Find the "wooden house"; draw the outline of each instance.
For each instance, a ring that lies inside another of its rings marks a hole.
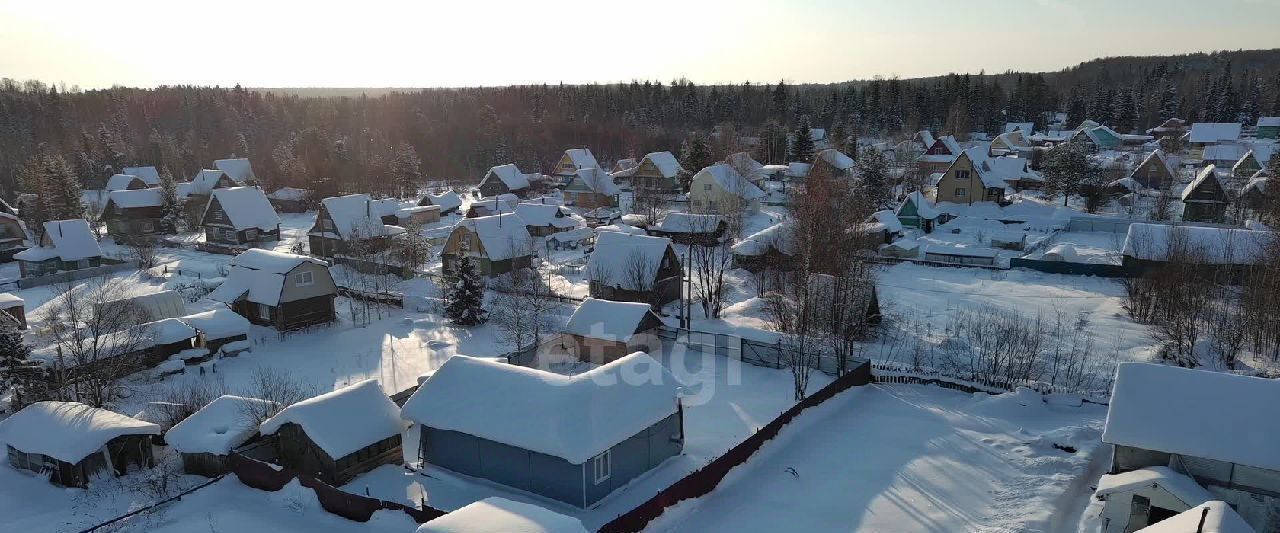
[[[998,203],[1003,201],[1005,189],[1008,184],[999,176],[992,172],[986,170],[966,151],[958,155],[936,184],[935,201],[940,202],[948,202],[971,205],[975,202],[989,201]]]
[[[1255,213],[1265,210],[1269,200],[1268,186],[1270,179],[1264,172],[1260,170],[1253,175],[1245,184],[1238,193],[1236,201],[1244,208]]]
[[[403,407],[403,417],[420,425],[419,458],[428,465],[469,476],[477,477],[585,509],[682,451],[684,440],[682,408],[678,399],[680,383],[656,360],[641,351],[574,376],[565,376],[527,367],[463,356],[451,357],[425,381]]]
[[[137,166],[133,167],[123,167],[119,173],[137,177],[145,183],[146,187],[160,186],[160,176],[158,170],[153,166]]]
[[[1003,133],[997,136],[992,142],[989,149],[992,156],[998,156],[1010,154],[1024,156],[1028,156],[1033,152],[1033,147],[1030,142],[1026,139],[1026,135],[1031,135],[1030,131],[1025,132],[1020,129]]]
[[[229,395],[222,395],[175,425],[165,433],[166,442],[181,456],[184,473],[209,477],[216,477],[228,472],[227,458],[232,451],[258,436],[258,424],[253,415],[260,413],[265,416],[274,410],[274,403],[265,400]]]
[[[1130,173],[1129,178],[1146,188],[1157,189],[1167,188],[1177,181],[1178,174],[1175,169],[1177,164],[1175,157],[1165,154],[1163,150],[1154,150]]]
[[[590,297],[616,301],[641,302],[659,308],[681,297],[680,280],[683,271],[680,261],[669,239],[609,231],[600,231],[597,236],[595,247],[585,267],[585,276],[589,282]]]
[[[108,179],[104,187],[105,191],[134,190],[146,189],[154,186],[158,186],[158,183],[154,184],[149,184],[144,180],[141,177],[127,174],[115,174]]]
[[[920,192],[914,191],[907,196],[898,207],[895,213],[903,226],[918,229],[926,233],[932,232],[935,223],[941,223],[940,218],[946,218],[944,214],[937,210],[933,203]]]
[[[808,178],[852,178],[854,174],[855,161],[850,157],[835,149],[827,149],[819,152],[815,155],[814,161],[809,170]]]
[[[338,291],[325,261],[306,256],[258,249],[249,249],[236,256],[230,263],[230,270],[223,283],[207,296],[211,299],[225,303],[233,310],[253,323],[273,327],[281,331],[290,330],[333,321],[335,317],[334,301]]]
[[[0,423],[0,440],[6,443],[9,463],[15,469],[31,471],[47,477],[51,483],[68,487],[86,487],[91,479],[101,474],[124,475],[132,467],[153,467],[154,463],[151,439],[162,431],[159,426],[110,411],[72,402],[43,401],[29,405]]]
[[[638,165],[638,161],[634,158],[623,158],[616,161],[614,166],[610,169],[609,173],[619,172],[623,172],[634,168]]]
[[[765,165],[757,161],[747,152],[738,152],[726,156],[724,163],[730,166],[740,175],[752,183],[758,186],[762,182],[769,177],[769,172],[765,169]]]
[[[1209,165],[1202,170],[1195,180],[1188,184],[1181,193],[1181,200],[1183,204],[1182,220],[1198,222],[1223,222],[1230,199],[1225,188],[1217,175],[1215,166]]]
[[[563,206],[557,205],[528,202],[522,202],[516,206],[515,213],[524,223],[529,234],[533,237],[546,237],[558,233],[586,227],[586,221],[582,218]]]
[[[189,182],[177,184],[178,196],[186,200],[191,207],[197,213],[202,212],[213,190],[238,186],[238,183],[224,172],[216,169],[203,169],[194,176]]]
[[[100,266],[102,259],[102,251],[87,222],[83,219],[49,221],[44,223],[36,246],[17,253],[13,257],[18,260],[22,277],[31,277],[52,274],[62,271],[77,270]]]
[[[664,324],[648,304],[637,302],[620,302],[587,297],[576,309],[561,334],[544,344],[546,362],[563,359],[600,364],[606,364],[638,351],[661,351],[661,340],[656,337],[657,329]]]
[[[922,175],[927,176],[944,171],[953,163],[955,159],[963,150],[956,139],[950,135],[934,138],[930,135],[926,137],[922,135],[922,139],[933,141],[926,147],[924,152],[917,161],[917,172]],[[929,133],[925,131],[921,133]]]
[[[246,158],[232,158],[228,159],[214,160],[214,168],[223,172],[233,180],[237,185],[256,185],[257,181],[250,160]]]
[[[25,242],[28,237],[26,226],[15,210],[6,203],[0,200],[0,262],[8,262],[14,260],[14,255],[24,249]]]
[[[441,251],[442,269],[446,275],[453,275],[458,261],[464,256],[469,257],[481,275],[493,277],[516,270],[530,267],[535,250],[533,240],[524,221],[514,213],[462,219],[454,228]]]
[[[311,193],[309,190],[291,187],[282,187],[268,194],[267,197],[270,202],[277,212],[290,213],[299,213],[306,212],[309,208]]]
[[[791,270],[796,264],[798,258],[793,233],[793,224],[789,221],[783,221],[768,227],[747,237],[732,247],[734,268],[740,268],[753,272],[769,270]]]
[[[276,213],[273,206],[262,190],[255,187],[233,187],[213,190],[209,201],[201,218],[201,223],[204,230],[206,243],[230,250],[237,250],[267,242],[274,242],[280,239],[280,218]]]
[[[368,251],[379,251],[388,247],[393,236],[404,233],[403,228],[383,223],[381,208],[375,207],[375,201],[366,194],[354,194],[344,196],[324,198],[316,215],[316,221],[308,233],[309,249],[312,254],[322,257],[331,257],[348,253],[355,244]]]
[[[614,181],[613,176],[597,168],[587,168],[579,171],[571,179],[563,190],[564,197],[566,204],[585,209],[595,209],[603,207],[613,207],[617,205],[617,201],[620,190]]]
[[[482,195],[488,197],[506,194],[514,194],[521,197],[527,197],[531,191],[531,184],[527,177],[513,163],[491,167],[482,179],[478,187]]]
[[[400,417],[400,409],[382,390],[376,380],[366,380],[291,405],[260,424],[259,430],[263,436],[273,436],[279,463],[284,467],[334,486],[343,485],[360,474],[386,464],[403,464],[401,448],[401,433],[407,426]]]
[[[438,206],[440,209],[440,215],[445,216],[457,212],[462,205],[462,201],[458,194],[452,191],[447,191],[440,194],[426,194],[418,203],[419,206]]]
[[[162,188],[154,188],[117,190],[110,192],[101,216],[106,225],[108,233],[119,241],[127,241],[132,239],[149,237],[154,235],[174,233],[176,230],[171,222],[164,219],[164,197]]]
[[[647,153],[630,174],[629,180],[633,188],[665,193],[677,193],[683,190],[682,178],[685,172],[674,155],[667,151]]]
[[[0,311],[12,319],[12,323],[19,329],[27,329],[27,323],[25,315],[25,301],[21,298],[13,294],[7,293],[0,293]]]
[[[1243,124],[1237,123],[1192,123],[1187,140],[1193,146],[1202,147],[1214,144],[1225,143],[1236,143],[1240,138]]]
[[[727,214],[745,211],[750,213],[759,210],[760,202],[766,195],[762,190],[740,174],[730,165],[723,163],[717,163],[699,171],[691,181],[689,194],[690,210],[698,213]]]
[[[1179,138],[1186,134],[1188,127],[1186,121],[1178,118],[1169,118],[1159,125],[1148,130],[1147,133],[1157,139],[1162,139],[1168,137]]]
[[[727,230],[727,223],[722,216],[715,214],[701,214],[672,212],[667,214],[658,225],[648,228],[647,232],[652,235],[668,238],[677,244],[712,246],[720,242]]]
[[[512,194],[504,194],[494,197],[484,198],[473,202],[469,205],[465,215],[466,218],[472,218],[502,214],[513,213],[516,207],[521,202],[518,197]]]
[[[1275,139],[1280,138],[1280,116],[1270,116],[1268,117],[1259,117],[1256,124],[1256,130],[1255,137],[1258,139]]]
[[[577,175],[578,171],[587,168],[600,168],[599,164],[589,149],[585,148],[576,148],[566,150],[555,166],[552,174],[566,181]]]
[[[1248,179],[1264,167],[1258,159],[1254,149],[1250,149],[1232,166],[1232,176],[1238,180]]]

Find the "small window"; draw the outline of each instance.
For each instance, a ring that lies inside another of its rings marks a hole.
[[[309,286],[314,284],[314,273],[311,271],[306,271],[295,274],[295,286],[300,287]]]
[[[611,474],[611,450],[607,450],[593,458],[593,463],[594,483],[599,484],[608,479]]]
[[[271,320],[271,307],[267,305],[263,304],[258,304],[258,314],[260,319],[265,320]]]
[[[237,232],[233,229],[224,229],[223,232],[225,240],[232,241],[237,241]]]
[[[970,179],[970,172],[967,170],[956,170],[956,179],[966,181]]]
[[[245,236],[247,240],[256,240],[258,236],[258,229],[249,229],[245,231]]]
[[[144,233],[151,233],[155,231],[155,227],[154,222],[150,221],[142,221],[141,224],[141,231]]]
[[[957,197],[966,197],[967,193],[967,192],[966,188],[956,188],[955,190],[955,194],[953,194]]]
[[[712,185],[708,183],[709,184],[704,184],[704,191],[711,191],[712,189]]]

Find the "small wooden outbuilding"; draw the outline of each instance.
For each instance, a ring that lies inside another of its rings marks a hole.
[[[8,459],[12,467],[48,475],[51,483],[69,487],[86,487],[90,480],[97,475],[109,472],[117,476],[125,474],[131,466],[146,467],[154,466],[151,437],[162,432],[159,426],[107,410],[73,402],[44,401],[29,405],[0,423],[0,441],[6,442]]]
[[[168,444],[181,455],[185,473],[213,477],[227,472],[227,458],[232,450],[245,444],[258,436],[258,423],[255,416],[269,414],[275,404],[265,400],[223,394],[190,416],[173,426],[165,435]]]

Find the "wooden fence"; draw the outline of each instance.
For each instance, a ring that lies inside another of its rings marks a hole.
[[[995,379],[982,376],[973,376],[963,377],[926,367],[912,367],[905,365],[881,362],[872,362],[873,380],[880,383],[935,385],[941,387],[968,393],[981,392],[996,394],[1011,392],[1019,387],[1025,387],[1042,394],[1071,394],[1078,395],[1086,402],[1106,405],[1109,400],[1109,390],[1088,390],[1062,386],[1040,381]]]
[[[42,276],[28,277],[17,280],[17,285],[23,289],[43,286],[70,281],[76,281],[86,279],[105,274],[109,274],[129,270],[138,270],[138,264],[132,260],[119,263],[111,264],[105,264],[95,267],[62,272]]]

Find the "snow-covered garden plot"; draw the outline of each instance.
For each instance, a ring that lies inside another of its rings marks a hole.
[[[734,470],[712,494],[677,505],[651,524],[648,531],[1047,531],[1075,521],[1091,493],[1083,478],[1094,475],[1090,463],[1100,445],[1099,435],[1106,408],[1087,404],[1077,407],[1045,404],[1038,394],[972,395],[936,387],[909,385],[875,385],[849,391],[801,415],[745,464]]]
[[[419,473],[407,472],[400,466],[385,466],[357,478],[343,488],[347,491],[362,494],[367,489],[373,497],[413,505],[425,500],[432,507],[449,511],[492,495],[532,503],[581,519],[588,528],[594,529],[645,501],[654,494],[730,449],[793,405],[792,376],[788,371],[758,367],[732,362],[725,358],[695,353],[681,354],[665,352],[662,361],[675,377],[687,385],[684,414],[685,442],[683,454],[671,459],[610,495],[593,508],[584,510],[486,481],[455,474],[428,466]],[[417,427],[409,430],[403,440],[406,462],[417,461]],[[815,374],[809,385],[810,392],[815,391],[831,382],[827,375]]]

